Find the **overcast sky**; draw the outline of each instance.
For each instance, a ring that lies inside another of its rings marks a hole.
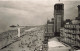
[[[10,27],[9,26],[14,24],[15,26],[16,24],[23,25],[41,25],[46,23],[48,17],[48,19],[49,19],[53,17],[54,19],[54,14],[53,16],[54,10],[54,4],[60,2],[57,0],[6,0],[8,1],[4,0],[2,1],[0,0],[0,31],[6,30],[8,28],[6,27]],[[64,13],[64,19],[70,18],[71,19],[75,19],[73,18],[77,17],[78,13],[77,15],[78,11],[77,10],[77,5],[79,5],[80,4],[79,0],[71,1],[73,0],[61,0],[61,3],[64,3],[64,7],[65,5],[64,10],[65,8]]]

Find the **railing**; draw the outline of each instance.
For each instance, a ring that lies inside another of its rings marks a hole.
[[[46,33],[45,36],[54,36],[54,34],[52,33]]]

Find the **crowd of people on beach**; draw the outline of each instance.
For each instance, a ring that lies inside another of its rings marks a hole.
[[[27,46],[27,49],[28,47],[30,51],[39,51],[40,49],[40,47],[42,47],[44,39],[43,35],[44,33],[44,31],[43,30],[39,28],[40,29],[36,28],[35,30],[28,32],[27,33],[26,37],[27,35],[27,39],[21,41],[21,44],[20,42],[19,47],[24,48],[26,48],[23,46]],[[26,51],[26,50],[25,49],[25,51]]]
[[[11,44],[9,47],[12,47],[12,48],[8,48],[8,47],[7,48],[5,48],[6,51],[10,50],[9,51],[17,51],[18,49],[19,51],[38,51],[42,49],[42,45],[44,44],[42,43],[44,41],[44,28],[41,27],[32,28],[32,30],[29,31],[24,31],[24,33],[22,33],[21,37],[17,39],[19,39],[19,41],[15,41],[16,43]],[[12,34],[17,34],[17,31],[16,30],[12,31],[10,34],[12,33]],[[12,39],[15,39],[16,40],[15,38],[12,37]],[[21,50],[19,50],[20,48]],[[14,45],[16,45],[14,46]],[[16,49],[17,48],[17,50]],[[2,51],[3,51],[4,49]],[[11,38],[10,38],[11,39]],[[9,41],[8,41],[9,42]],[[4,43],[3,43],[4,44]],[[6,49],[7,49],[7,50]]]
[[[3,47],[8,45],[9,44],[13,42],[11,41],[16,41],[17,40],[16,37],[17,39],[18,30],[16,29],[12,30],[10,30],[0,33],[0,49],[3,48]],[[20,31],[21,35],[23,33],[25,29],[30,29],[30,26],[29,28],[27,27],[23,28],[21,28]]]

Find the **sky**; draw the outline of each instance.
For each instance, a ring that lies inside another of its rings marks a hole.
[[[57,0],[0,0],[0,32],[6,30],[7,30],[10,25],[17,25],[17,24],[26,26],[27,25],[32,25],[30,26],[35,25],[41,25],[46,24],[48,18],[49,19],[54,18],[54,14],[53,16],[54,12],[54,4],[57,3],[64,3],[64,19],[70,19],[68,18],[72,19],[76,19],[74,18],[77,17],[78,13],[77,6],[78,5],[80,4],[80,1],[78,0],[73,1],[75,0],[61,0],[60,2]]]

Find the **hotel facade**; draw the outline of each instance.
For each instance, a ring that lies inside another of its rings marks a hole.
[[[78,17],[76,17],[74,21],[73,19],[72,21],[65,24],[63,28],[60,29],[60,41],[61,41],[67,44],[76,49],[80,49],[80,5],[78,5]]]

